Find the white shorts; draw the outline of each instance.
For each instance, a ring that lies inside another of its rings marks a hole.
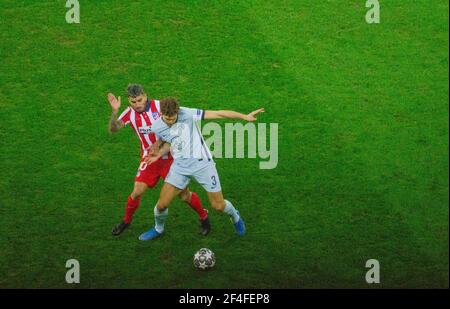
[[[215,162],[211,161],[203,160],[187,169],[188,168],[182,168],[176,165],[175,162],[172,165],[168,174],[166,178],[165,177],[165,182],[170,184],[181,190],[185,189],[189,183],[191,178],[195,179],[207,192],[221,192],[221,187],[220,180],[215,166]]]

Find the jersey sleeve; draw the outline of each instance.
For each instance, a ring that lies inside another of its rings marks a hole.
[[[183,108],[184,111],[188,117],[192,117],[194,121],[196,121],[203,120],[204,118],[205,111],[201,109],[187,108]]]
[[[130,122],[131,107],[127,107],[122,113],[119,117],[118,120],[122,121],[125,124],[123,125],[128,125]]]

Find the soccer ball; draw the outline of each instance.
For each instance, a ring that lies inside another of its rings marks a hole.
[[[205,248],[202,248],[195,253],[193,261],[194,265],[197,269],[203,270],[207,270],[212,268],[215,264],[215,256],[213,252],[209,249]]]

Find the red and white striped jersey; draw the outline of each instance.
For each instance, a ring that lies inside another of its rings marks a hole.
[[[133,108],[127,107],[118,118],[121,121],[126,125],[130,124],[133,129],[140,140],[141,146],[141,156],[142,158],[148,155],[148,149],[152,144],[156,142],[155,134],[151,131],[151,127],[152,123],[158,119],[161,115],[160,110],[160,102],[157,100],[148,100],[145,111],[141,113],[136,112]],[[165,156],[162,158],[165,159],[169,157]]]

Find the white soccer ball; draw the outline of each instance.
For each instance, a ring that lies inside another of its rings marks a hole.
[[[194,265],[197,269],[203,270],[207,270],[212,268],[215,264],[215,256],[213,252],[209,249],[205,248],[202,248],[195,253],[193,261]]]

